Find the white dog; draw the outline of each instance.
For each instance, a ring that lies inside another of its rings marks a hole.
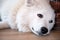
[[[23,32],[32,32],[36,34],[37,35],[44,35],[49,34],[51,29],[52,29],[54,24],[55,24],[55,16],[54,11],[51,7],[49,3],[49,0],[7,0],[2,4],[1,11],[1,18],[3,23],[7,22],[5,23],[9,25],[11,29],[18,29],[18,31]]]

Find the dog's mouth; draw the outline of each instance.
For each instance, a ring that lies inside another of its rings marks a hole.
[[[44,36],[49,34],[50,33],[42,34],[41,32],[33,31],[34,34],[38,36]]]
[[[33,32],[34,34],[38,36],[44,36],[49,35],[49,33],[43,34],[40,32],[41,33],[34,31]]]
[[[42,35],[40,36],[47,35],[49,34],[49,32],[45,30],[46,31],[35,31],[32,27],[32,32],[37,35],[39,36]]]

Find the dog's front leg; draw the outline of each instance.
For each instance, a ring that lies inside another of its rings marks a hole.
[[[30,30],[26,21],[22,19],[24,18],[22,17],[18,14],[17,17],[16,21],[17,25],[17,27],[18,31],[23,32],[30,32]]]
[[[17,28],[19,32],[30,32],[30,31],[29,27],[25,24],[21,22],[18,22],[17,24]]]

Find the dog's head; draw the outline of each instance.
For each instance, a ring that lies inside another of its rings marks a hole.
[[[45,35],[50,33],[51,29],[52,29],[54,24],[55,24],[55,16],[54,11],[51,7],[48,1],[49,0],[37,0],[39,1],[35,0],[36,1],[33,0],[31,5],[31,0],[30,1],[28,0],[28,5],[29,3],[28,7],[29,6],[31,11],[29,13],[31,20],[29,25],[32,32],[38,35]]]
[[[44,35],[49,34],[51,29],[52,29],[54,24],[55,24],[55,15],[53,11],[48,11],[40,10],[42,11],[36,10],[38,11],[33,12],[35,11],[31,12],[35,15],[31,15],[32,19],[32,22],[30,23],[30,27],[33,33],[37,34],[38,35]]]
[[[38,35],[45,35],[50,33],[51,29],[52,29],[54,24],[55,24],[55,16],[54,11],[49,9],[47,10],[41,10],[43,9],[39,10],[33,9],[35,10],[33,10],[29,13],[32,13],[30,16],[32,20],[31,19],[30,26],[29,24],[31,31],[32,29],[32,32]]]

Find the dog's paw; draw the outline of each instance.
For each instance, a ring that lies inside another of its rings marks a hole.
[[[22,28],[17,30],[20,32],[30,32],[32,31],[26,28]]]
[[[17,27],[15,26],[10,26],[11,29],[16,30],[17,30]]]

